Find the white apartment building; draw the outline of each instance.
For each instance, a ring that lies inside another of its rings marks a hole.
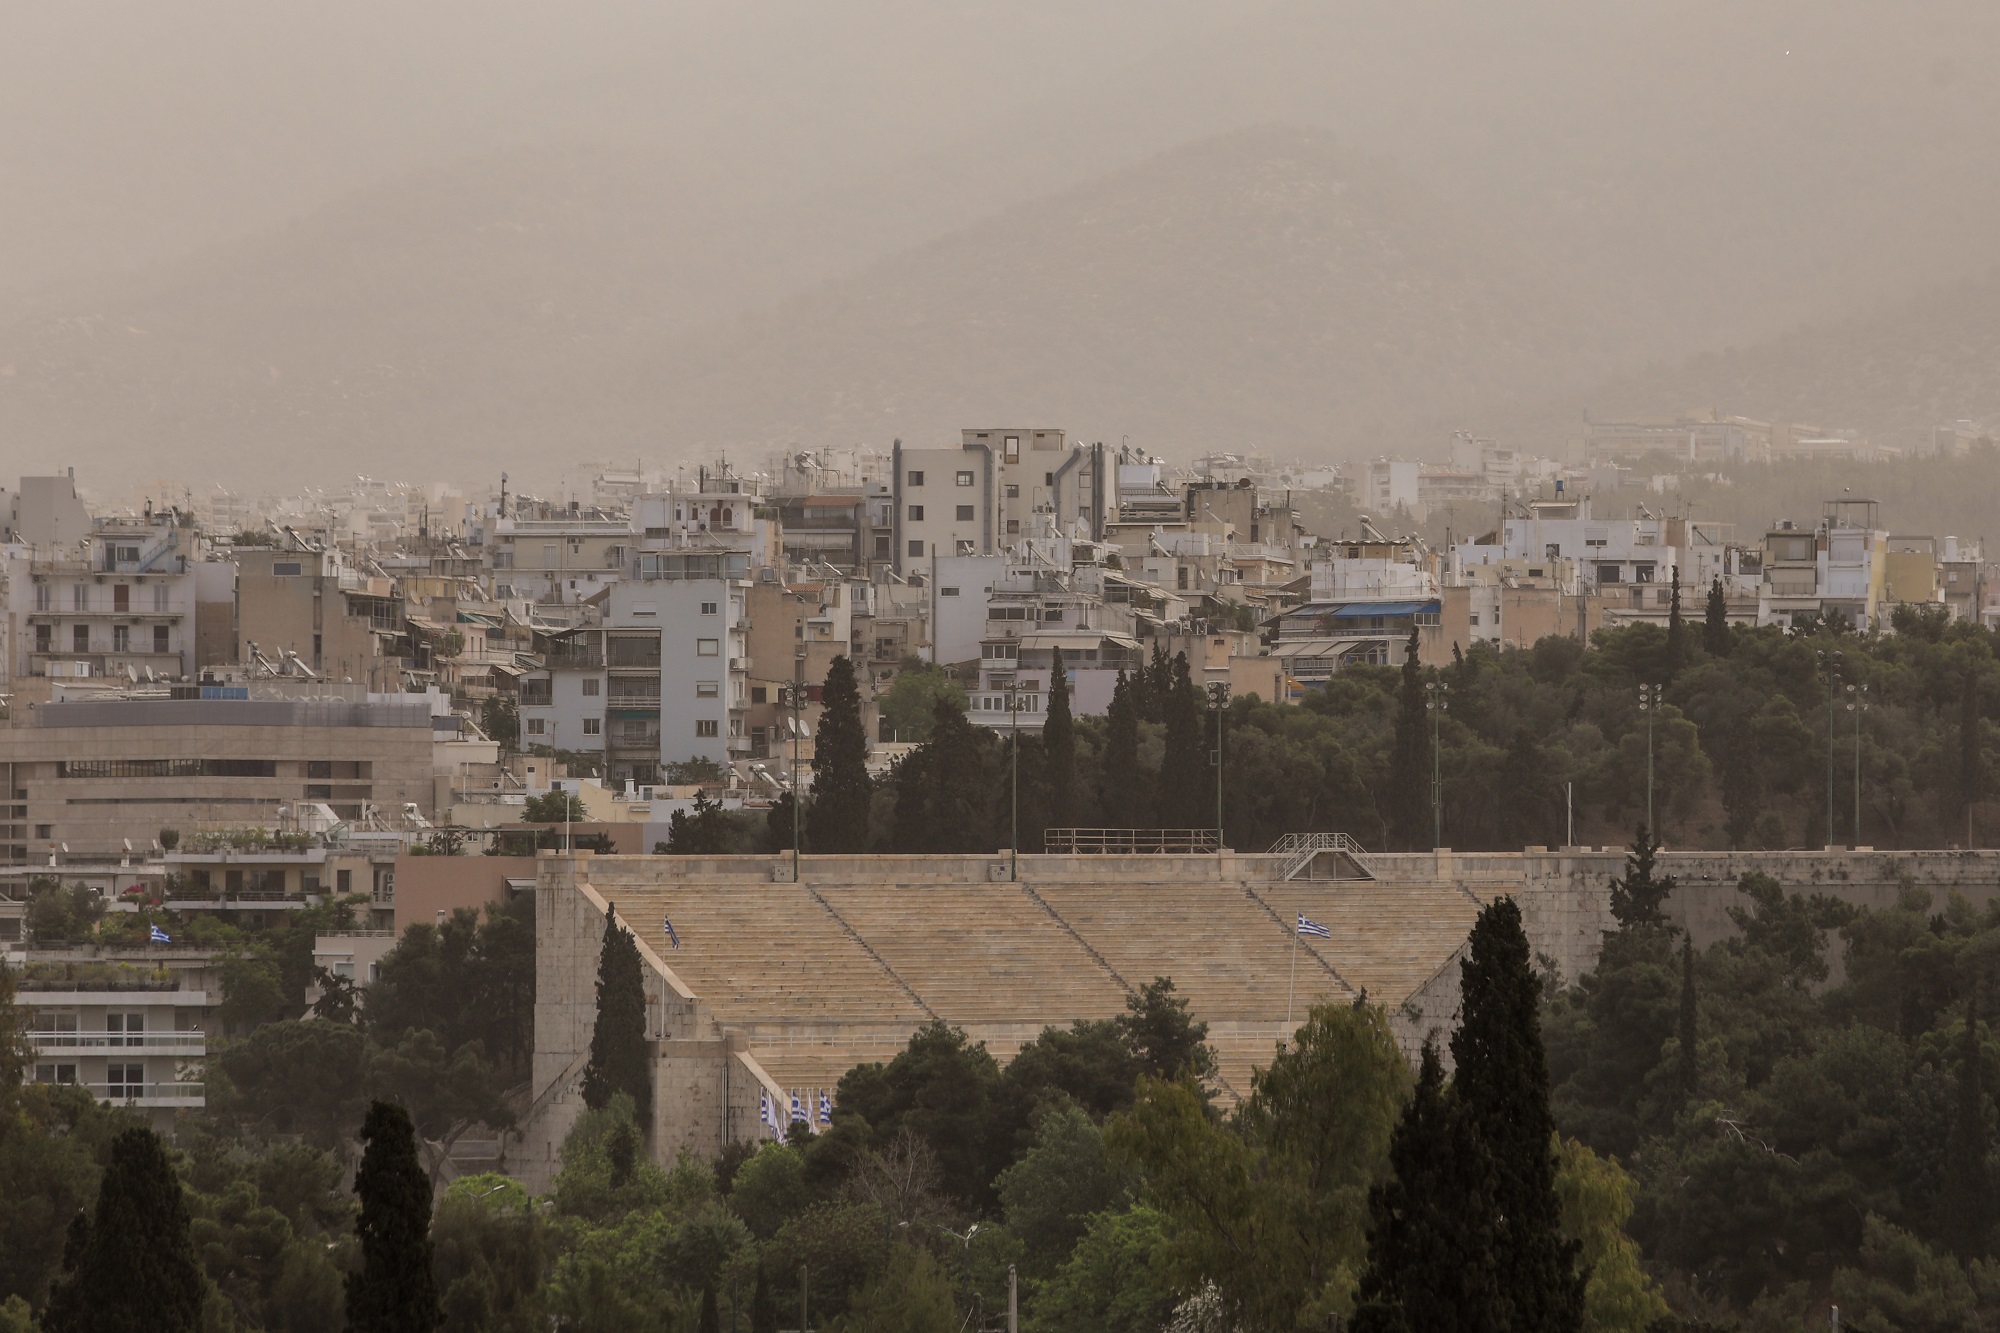
[[[494,596],[504,599],[521,598],[540,603],[585,603],[621,577],[636,544],[633,523],[628,519],[572,515],[538,519],[502,517],[494,521],[487,542]]]
[[[206,1053],[204,1024],[209,998],[205,992],[179,989],[179,982],[127,969],[100,968],[107,973],[133,971],[134,978],[53,982],[24,978],[17,1002],[32,1013],[28,1041],[33,1050],[35,1082],[82,1085],[103,1102],[146,1110],[155,1129],[170,1129],[175,1109],[198,1109],[206,1104],[202,1074]]]
[[[190,677],[197,666],[196,627],[204,548],[201,536],[164,513],[144,519],[113,521],[96,526],[80,543],[45,546],[13,544],[4,548],[6,677]]]
[[[1827,501],[1820,525],[1814,530],[1801,530],[1786,522],[1765,535],[1757,623],[1790,626],[1819,615],[1839,613],[1860,633],[1877,628],[1882,617],[1889,534],[1879,526],[1877,501],[1861,499]]]

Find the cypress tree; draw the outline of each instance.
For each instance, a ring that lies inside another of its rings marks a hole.
[[[994,743],[990,733],[972,723],[954,700],[944,695],[936,700],[931,738],[926,743],[928,825],[924,850],[943,853],[991,852],[995,844],[990,835],[990,757]]]
[[[1208,821],[1206,796],[1210,788],[1200,697],[1193,684],[1186,655],[1180,652],[1172,660],[1172,684],[1164,705],[1165,725],[1165,746],[1159,782],[1159,817],[1162,828],[1204,828]]]
[[[1038,855],[1044,848],[1044,833],[1050,825],[1046,779],[1046,758],[1043,742],[1031,734],[1021,734],[1018,739],[1020,749],[1018,777],[1012,763],[1015,738],[1010,736],[1002,741],[993,767],[994,785],[991,804],[995,847],[1011,846],[1017,822],[1021,852]]]
[[[1478,915],[1461,968],[1461,1025],[1450,1042],[1456,1069],[1452,1091],[1493,1160],[1499,1287],[1513,1314],[1506,1327],[1519,1333],[1577,1333],[1581,1329],[1584,1275],[1577,1271],[1578,1243],[1563,1239],[1552,1146],[1555,1129],[1549,1105],[1549,1079],[1538,1014],[1540,991],[1518,905],[1510,896],[1490,904]]]
[[[430,1181],[418,1160],[413,1127],[404,1108],[379,1100],[372,1102],[360,1135],[367,1146],[353,1186],[360,1206],[355,1228],[363,1266],[345,1277],[347,1328],[350,1333],[426,1333],[444,1322],[432,1269],[433,1246],[429,1235],[432,1191]]]
[[[1692,1100],[1699,1093],[1698,1048],[1698,1013],[1695,980],[1695,957],[1690,933],[1682,937],[1682,971],[1677,1032],[1679,1049],[1677,1073],[1684,1096]]]
[[[712,1284],[704,1287],[701,1307],[696,1333],[720,1333],[720,1327],[716,1293]]]
[[[1609,908],[1622,929],[1664,924],[1663,907],[1677,882],[1674,876],[1655,877],[1656,856],[1661,844],[1640,824],[1626,858],[1626,873],[1624,878],[1612,878]]]
[[[1706,652],[1713,657],[1727,656],[1732,646],[1732,639],[1727,617],[1727,600],[1719,576],[1712,580],[1706,601],[1703,634],[1703,645]]]
[[[767,841],[774,852],[787,852],[791,850],[795,834],[792,793],[787,787],[767,810],[766,821]]]
[[[632,1096],[641,1126],[649,1123],[652,1090],[645,1035],[645,998],[641,963],[634,938],[615,917],[615,905],[607,910],[596,991],[597,1006],[588,1062],[582,1081],[583,1100],[591,1110],[603,1109],[619,1091]]]
[[[210,1290],[191,1241],[189,1216],[180,1183],[157,1135],[143,1127],[122,1131],[111,1145],[110,1159],[100,1183],[93,1221],[78,1213],[71,1222],[63,1257],[63,1273],[54,1284],[41,1326],[48,1333],[125,1333],[129,1330],[160,1330],[164,1333],[193,1333],[202,1326],[202,1311]]]
[[[1490,1154],[1445,1088],[1435,1045],[1425,1042],[1415,1093],[1404,1109],[1388,1148],[1391,1177],[1369,1190],[1368,1262],[1359,1283],[1353,1333],[1417,1333],[1447,1329],[1473,1333],[1494,1333],[1511,1327],[1507,1302],[1499,1286],[1495,1228],[1494,1171]]]
[[[1985,1239],[1992,1220],[1987,1183],[1987,1134],[1978,1015],[1978,982],[1976,977],[1966,999],[1966,1026],[1957,1074],[1957,1104],[1949,1138],[1939,1204],[1940,1230],[1955,1253],[1964,1261],[1985,1255]]]
[[[1670,595],[1670,604],[1666,646],[1666,661],[1665,678],[1671,680],[1684,663],[1686,655],[1685,630],[1682,613],[1680,585],[1677,570]]]
[[[1429,847],[1433,830],[1429,789],[1431,772],[1427,733],[1426,698],[1419,656],[1420,642],[1417,628],[1412,627],[1402,668],[1395,725],[1388,796],[1388,822],[1394,842],[1409,851]]]
[[[1054,649],[1042,741],[1048,827],[1071,827],[1075,821],[1075,732],[1070,703],[1070,690],[1063,653],[1059,646]]]
[[[930,755],[927,744],[917,746],[898,760],[892,778],[895,796],[892,847],[896,853],[913,854],[928,851],[931,826],[929,805],[930,791],[929,763]]]
[[[812,802],[805,816],[807,843],[817,852],[863,853],[869,845],[869,816],[873,790],[866,768],[867,744],[854,668],[847,655],[834,657],[823,685],[821,716],[813,763]]]
[[[1144,822],[1142,778],[1138,755],[1139,709],[1134,696],[1136,686],[1121,667],[1117,675],[1108,714],[1101,768],[1100,805],[1105,826],[1113,828],[1138,828]]]
[[[752,1298],[750,1318],[750,1333],[776,1333],[777,1323],[775,1307],[764,1268],[760,1265],[758,1269]]]
[[[1959,799],[1959,819],[1965,825],[1968,846],[1971,840],[1970,809],[1982,793],[1982,758],[1979,733],[1980,723],[1976,675],[1968,670],[1965,677],[1961,700],[1957,783]]]

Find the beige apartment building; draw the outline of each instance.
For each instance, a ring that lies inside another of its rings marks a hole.
[[[150,849],[160,830],[198,831],[277,823],[282,808],[321,802],[342,819],[361,819],[370,808],[392,817],[411,804],[428,817],[433,797],[433,737],[430,695],[369,699],[136,698],[42,704],[0,732],[0,836],[0,863],[17,865],[116,864],[132,852]]]
[[[294,659],[323,680],[364,684],[371,691],[394,692],[405,689],[416,663],[402,600],[390,579],[355,568],[338,550],[240,547],[233,552],[236,565],[236,660],[254,666],[260,658],[281,671]]]

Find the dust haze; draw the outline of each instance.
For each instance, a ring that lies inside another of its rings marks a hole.
[[[0,78],[0,476],[54,469],[275,486],[375,472],[410,479],[549,475],[570,458],[697,459],[721,450],[948,439],[973,420],[1033,421],[1182,458],[1217,448],[1322,460],[1436,448],[1462,428],[1558,454],[1588,414],[1723,411],[1819,421],[1897,442],[1944,420],[2000,418],[2000,316],[1990,248],[2000,217],[2000,8],[1985,0],[1890,6],[1862,1],[1358,0],[1294,4],[625,3],[278,6],[241,0],[12,7]]]

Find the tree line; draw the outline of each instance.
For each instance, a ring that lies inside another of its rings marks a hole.
[[[1192,680],[1184,655],[1163,654],[1120,678],[1106,716],[1075,716],[1059,660],[1041,732],[1014,739],[968,720],[962,693],[934,691],[920,742],[879,781],[869,778],[859,695],[845,658],[832,666],[801,826],[804,851],[984,854],[1013,844],[1039,852],[1049,827],[1213,828],[1218,784],[1212,753],[1222,751],[1222,821],[1226,845],[1258,851],[1293,832],[1344,831],[1371,849],[1424,850],[1441,841],[1462,850],[1517,850],[1528,845],[1617,843],[1636,822],[1649,822],[1679,846],[1770,850],[1837,843],[1883,847],[1954,847],[2000,835],[1988,806],[2000,737],[2000,638],[1935,611],[1898,607],[1893,634],[1856,635],[1836,618],[1800,631],[1728,625],[1716,585],[1696,615],[1682,619],[1677,591],[1669,622],[1596,631],[1589,643],[1551,636],[1522,651],[1475,646],[1439,668],[1420,665],[1414,631],[1404,665],[1347,667],[1291,704],[1241,696],[1218,712]],[[795,821],[787,791],[762,820],[702,801],[659,850],[691,854],[789,850]],[[1643,708],[1640,686],[1659,686],[1659,706]]]

